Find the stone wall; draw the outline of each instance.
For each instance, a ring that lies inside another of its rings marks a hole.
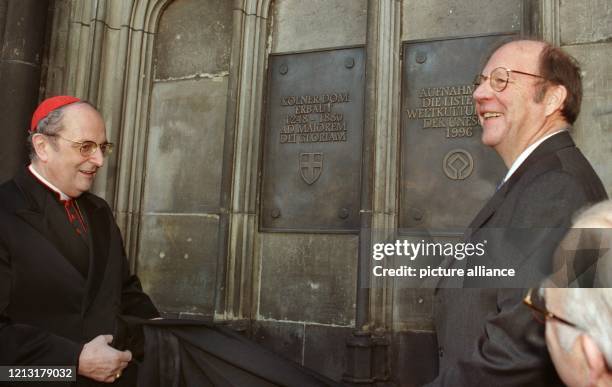
[[[356,235],[351,235],[258,232],[256,246],[259,265],[257,282],[258,294],[254,339],[267,346],[286,354],[292,359],[308,367],[316,369],[337,380],[341,378],[344,367],[345,342],[355,324],[355,292],[358,239]],[[281,54],[359,45],[366,45],[366,32],[367,1],[362,0],[318,0],[305,2],[300,0],[278,0],[272,3],[270,27],[270,54]]]
[[[612,64],[609,59],[612,54],[612,4],[605,0],[590,0],[577,2],[561,2],[558,9],[558,35],[560,45],[577,59],[581,65],[583,78],[583,101],[580,115],[574,126],[573,136],[578,146],[592,163],[594,168],[603,181],[609,195],[612,193],[612,168],[610,168],[610,158],[612,154],[612,104],[610,100],[610,92],[612,88]]]
[[[0,0],[0,86],[0,115],[2,119],[2,140],[0,144],[0,183],[8,180],[29,161],[25,146],[32,113],[38,104],[38,96],[40,91],[41,75],[44,79],[44,65],[45,51],[49,14],[49,1],[23,0]]]
[[[169,313],[186,313],[213,318],[218,252],[218,237],[225,126],[232,24],[231,2],[222,2],[222,7],[212,1],[178,0],[168,5],[159,22],[153,56],[153,81],[145,166],[145,175],[137,268],[144,286],[161,309]]]
[[[514,0],[437,0],[425,2],[413,0],[238,0],[112,1],[56,0],[49,51],[46,95],[70,93],[90,100],[102,110],[111,140],[119,145],[96,183],[95,191],[111,202],[123,232],[133,269],[141,276],[146,290],[167,314],[224,321],[285,356],[340,381],[347,361],[347,343],[356,329],[374,337],[377,369],[362,370],[369,378],[390,379],[407,386],[422,384],[436,374],[436,350],[433,336],[431,291],[407,289],[392,280],[358,277],[358,268],[368,271],[367,241],[394,236],[398,226],[398,194],[411,195],[400,181],[402,154],[422,151],[401,145],[402,43],[501,33],[525,34],[537,33],[569,50],[583,65],[585,88],[583,112],[575,126],[575,138],[612,193],[610,96],[612,71],[607,59],[611,53],[610,5],[604,0],[571,2]],[[269,232],[259,228],[267,93],[267,66],[269,57],[344,47],[363,46],[367,55],[361,185],[353,188],[360,193],[361,230],[357,232]]]

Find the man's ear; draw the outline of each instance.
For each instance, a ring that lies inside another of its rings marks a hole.
[[[581,334],[579,339],[580,341],[580,347],[585,359],[586,359],[589,370],[589,381],[590,385],[595,385],[595,383],[601,376],[607,372],[607,368],[605,359],[600,349],[591,337],[586,334]]]
[[[547,88],[546,94],[544,98],[545,107],[545,115],[549,116],[555,112],[562,109],[567,96],[567,89],[562,85],[554,85]]]
[[[32,143],[33,147],[38,159],[44,162],[48,160],[48,149],[50,145],[44,138],[43,134],[34,134],[32,137]]]

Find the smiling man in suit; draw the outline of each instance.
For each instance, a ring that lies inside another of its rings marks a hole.
[[[516,266],[521,280],[531,283],[549,274],[549,259],[571,221],[572,214],[585,205],[605,199],[607,195],[601,182],[570,136],[571,126],[579,113],[582,94],[580,70],[574,59],[558,48],[541,41],[520,40],[507,43],[495,50],[476,80],[473,96],[482,129],[482,142],[496,151],[509,169],[494,195],[470,224],[464,239],[476,242],[488,241],[486,259],[479,261],[468,258],[453,265],[495,264]],[[441,282],[437,288],[434,317],[439,348],[439,374],[431,386],[544,386],[560,384],[546,349],[543,325],[537,323],[521,302],[527,291],[511,285],[499,290],[500,282],[465,280],[462,289],[453,289]]]
[[[136,371],[130,351],[113,348],[120,335],[118,316],[124,314],[147,318],[158,318],[159,314],[147,295],[143,293],[137,276],[130,275],[121,236],[108,205],[104,200],[88,192],[98,170],[103,166],[105,154],[113,147],[107,141],[105,125],[100,113],[90,104],[73,97],[59,96],[44,100],[34,113],[28,140],[31,163],[0,189],[0,365],[75,366],[78,374],[77,385],[96,385],[103,382],[129,386],[135,385]]]

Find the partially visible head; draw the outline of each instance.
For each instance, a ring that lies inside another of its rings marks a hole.
[[[592,206],[578,215],[574,222],[573,228],[590,234],[590,238],[582,238],[587,240],[587,244],[596,244],[599,251],[596,266],[593,286],[606,287],[612,288],[612,200],[606,200]]]
[[[612,200],[606,200],[588,208],[576,216],[572,227],[561,243],[556,258],[562,270],[545,282],[545,286],[575,286],[583,275],[588,278],[593,275],[594,284],[586,283],[582,286],[601,286],[597,288],[551,287],[545,289],[546,307],[550,312],[576,325],[572,327],[555,319],[548,319],[546,326],[546,339],[548,348],[559,375],[568,386],[612,386],[612,230]]]
[[[36,168],[45,178],[68,196],[77,197],[91,188],[97,169],[103,166],[104,158],[99,146],[107,143],[104,121],[98,111],[89,103],[81,101],[74,101],[56,108],[41,117],[36,116],[38,109],[34,117],[39,121],[33,120],[32,126],[34,129],[30,133],[28,141],[30,148],[30,159]],[[89,155],[83,155],[79,143],[90,141],[98,145],[96,150]]]
[[[594,205],[577,214],[572,227],[577,228],[612,228],[612,200],[605,200]]]
[[[482,140],[484,144],[495,148],[506,162],[507,154],[518,155],[529,145],[544,135],[573,123],[579,113],[582,94],[580,71],[574,59],[560,49],[542,41],[528,40],[519,40],[507,43],[496,49],[490,57],[481,73],[486,78],[475,89],[473,94],[480,123],[483,129]],[[492,72],[502,76],[493,78],[498,85],[505,85],[502,91],[491,87],[490,77]],[[504,71],[493,72],[501,67]]]
[[[574,219],[572,227],[563,238],[558,247],[553,258],[554,272],[548,281],[552,286],[569,287],[612,287],[612,200],[606,200],[592,206],[578,213]]]
[[[577,325],[573,327],[555,319],[547,319],[546,326],[546,340],[548,348],[556,369],[562,380],[569,386],[609,386],[612,381],[612,328],[612,289],[604,288],[546,288],[545,292],[546,298],[546,308],[554,314]]]

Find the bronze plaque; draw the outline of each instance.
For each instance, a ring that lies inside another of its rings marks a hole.
[[[403,43],[402,113],[401,118],[401,172],[399,229],[414,229],[453,233],[465,228],[494,192],[496,184],[505,174],[506,169],[500,157],[480,141],[482,130],[478,122],[472,98],[474,77],[482,68],[491,49],[501,42],[511,39],[512,35],[493,35],[487,36]]]
[[[315,52],[283,55],[271,55],[269,59],[268,86],[266,109],[260,224],[263,231],[324,232],[356,232],[359,228],[360,182],[365,76],[365,53],[363,48],[347,48]]]

